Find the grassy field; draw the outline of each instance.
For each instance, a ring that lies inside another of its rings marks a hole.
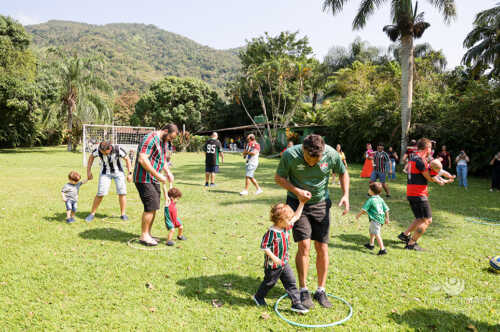
[[[204,189],[203,154],[176,154],[173,159],[176,184],[184,193],[178,207],[188,240],[170,248],[161,243],[154,251],[135,250],[126,243],[139,235],[142,206],[133,183],[128,185],[128,222],[121,222],[114,185],[98,211],[96,219],[90,223],[84,222],[97,188],[97,179],[81,187],[76,223],[67,226],[60,191],[71,169],[85,175],[80,154],[67,153],[61,148],[0,150],[0,309],[0,331],[30,330],[121,331],[283,331],[295,329],[279,319],[270,304],[267,308],[256,307],[251,299],[261,280],[263,256],[259,248],[261,238],[268,226],[269,205],[285,200],[285,191],[274,185],[273,176],[279,160],[262,158],[256,176],[265,191],[261,196],[239,197],[243,182],[243,159],[236,155],[227,155],[214,190]],[[428,252],[422,253],[405,251],[395,237],[412,221],[412,214],[405,197],[405,186],[401,174],[397,181],[389,183],[394,197],[385,200],[391,209],[392,225],[383,227],[382,233],[388,252],[387,256],[377,256],[363,247],[368,238],[368,221],[364,218],[356,221],[354,217],[366,199],[367,181],[359,178],[360,166],[352,165],[351,172],[351,213],[342,219],[340,208],[332,208],[330,258],[327,291],[348,300],[355,310],[352,319],[335,329],[342,331],[500,331],[499,275],[488,271],[488,256],[500,254],[500,227],[472,224],[463,219],[469,215],[500,219],[500,193],[490,193],[488,180],[471,178],[469,192],[454,184],[444,187],[430,186],[434,221],[420,243]],[[340,320],[348,310],[338,302],[329,310],[316,307],[307,315],[299,316],[288,311],[290,301],[284,300],[280,307],[287,317],[303,323],[316,324]],[[162,218],[157,218],[152,230],[155,236],[164,237],[166,233]],[[269,294],[268,303],[274,303],[285,291],[279,283]],[[308,287],[315,290],[316,280],[313,252]],[[338,203],[340,186],[330,184],[331,197]],[[297,247],[293,243],[291,249],[293,258]],[[96,165],[93,177],[99,173]]]

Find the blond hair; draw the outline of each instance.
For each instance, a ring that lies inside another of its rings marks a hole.
[[[270,220],[276,225],[283,221],[284,221],[288,222],[293,216],[294,212],[290,206],[286,204],[282,203],[278,203],[280,204],[276,204],[271,207],[270,216]]]

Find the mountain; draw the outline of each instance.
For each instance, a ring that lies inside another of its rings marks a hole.
[[[237,55],[240,49],[217,50],[199,44],[185,37],[160,29],[153,25],[120,23],[116,24],[96,25],[75,22],[51,20],[45,23],[25,26],[26,30],[33,35],[33,45],[38,48],[58,47],[71,54],[76,53],[83,56],[93,55],[100,56],[104,59],[108,82],[119,92],[130,90],[142,90],[150,83],[168,75],[199,78],[214,87],[219,93],[223,91],[225,83],[235,76],[240,66],[240,61]]]

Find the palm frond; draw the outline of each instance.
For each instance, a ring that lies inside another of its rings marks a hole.
[[[388,36],[391,40],[391,41],[395,42],[400,37],[401,33],[401,32],[398,26],[396,25],[388,25],[384,27],[383,30]]]
[[[350,0],[325,0],[323,1],[322,10],[325,12],[331,11],[333,15],[335,15],[343,10],[344,4],[345,4]]]
[[[414,38],[421,38],[426,29],[430,27],[430,24],[427,22],[419,22],[413,25],[413,34]]]
[[[431,4],[439,10],[443,16],[445,23],[449,24],[452,20],[456,18],[457,13],[456,12],[456,8],[455,1],[453,0],[428,0]]]
[[[360,5],[358,12],[355,17],[352,25],[354,30],[362,29],[366,24],[367,19],[374,13],[375,9],[380,7],[387,0],[363,0]]]

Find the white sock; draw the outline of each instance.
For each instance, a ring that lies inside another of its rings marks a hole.
[[[316,292],[325,292],[325,288],[323,287],[318,287]]]
[[[306,287],[302,287],[301,289],[300,287],[300,292],[307,292],[308,290],[308,288]]]

